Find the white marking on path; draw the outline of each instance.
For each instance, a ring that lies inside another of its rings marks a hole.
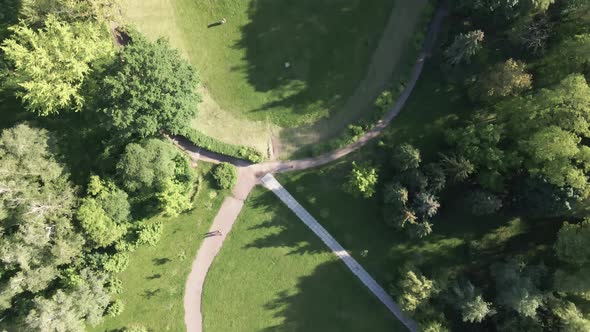
[[[317,221],[314,217],[298,203],[293,197],[276,179],[271,173],[264,175],[261,180],[263,185],[270,190],[310,228],[333,252],[338,257],[342,260],[345,264],[378,299],[412,332],[419,331],[416,322],[406,316],[392,298],[368,273]]]

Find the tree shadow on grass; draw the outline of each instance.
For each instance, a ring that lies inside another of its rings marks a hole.
[[[288,255],[295,255],[314,254],[328,251],[329,249],[304,225],[302,221],[279,200],[274,195],[271,191],[266,191],[250,198],[249,204],[256,207],[257,211],[265,212],[268,211],[275,211],[274,215],[268,219],[262,222],[248,228],[248,231],[254,232],[272,229],[274,232],[266,231],[264,236],[256,239],[244,246],[244,249],[259,248],[290,248]]]
[[[376,297],[368,291],[340,261],[331,261],[318,266],[311,275],[300,278],[293,293],[284,291],[277,294],[276,298],[265,305],[265,309],[275,312],[274,316],[281,319],[281,323],[262,330],[266,332],[302,331],[404,331],[394,317]]]
[[[370,57],[380,36],[392,5],[392,1],[373,1],[369,2],[357,0],[338,1],[332,0],[308,0],[290,1],[258,0],[251,2],[248,11],[250,22],[242,28],[242,39],[233,47],[246,50],[246,67],[232,69],[245,72],[249,82],[257,91],[266,92],[272,91],[273,95],[269,102],[256,111],[268,111],[272,109],[292,109],[294,113],[314,118],[318,111],[333,108],[351,93],[363,76]]]

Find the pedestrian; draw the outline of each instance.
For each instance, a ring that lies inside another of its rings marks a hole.
[[[221,19],[221,20],[210,24],[206,27],[211,28],[213,27],[222,25],[226,23],[226,19],[224,18]]]

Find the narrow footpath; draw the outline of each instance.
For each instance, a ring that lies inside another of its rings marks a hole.
[[[259,164],[255,164],[203,150],[184,139],[179,137],[170,138],[195,161],[199,160],[216,163],[223,162],[229,162],[238,167],[238,179],[231,196],[226,198],[216,216],[210,230],[218,230],[222,231],[222,236],[211,237],[204,240],[198,252],[185,286],[184,306],[185,310],[185,322],[188,332],[202,332],[201,297],[205,279],[208,271],[215,257],[220,250],[226,237],[229,233],[243,206],[245,200],[255,185],[260,184],[263,177],[267,175],[267,185],[280,193],[279,198],[283,197],[294,207],[296,202],[288,200],[289,194],[285,194],[280,190],[271,174],[312,168],[321,166],[341,158],[357,150],[382,133],[404,106],[412,92],[422,72],[425,60],[431,53],[443,21],[449,12],[443,4],[437,11],[430,25],[422,50],[412,71],[411,77],[405,89],[396,102],[374,128],[353,143],[343,148],[323,154],[317,157],[298,160],[284,161],[272,161]],[[363,268],[351,257],[323,227],[315,222],[308,225],[352,271],[388,308],[411,332],[418,331],[416,322],[402,314],[397,305]],[[308,213],[302,221],[315,220]]]

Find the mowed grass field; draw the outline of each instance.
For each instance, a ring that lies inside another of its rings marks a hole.
[[[377,95],[388,81],[376,74],[380,71],[388,72],[397,66],[406,66],[403,56],[411,44],[426,0],[410,1],[378,0],[373,1],[349,0],[340,1],[326,0],[278,1],[270,0],[168,0],[125,0],[125,17],[142,31],[153,38],[160,36],[168,37],[198,69],[203,82],[203,92],[207,95],[192,126],[204,133],[229,143],[249,145],[266,152],[272,135],[277,136],[281,128],[305,127],[305,139],[293,144],[310,144],[327,132],[334,135],[367,109],[358,105],[372,104],[372,97],[362,98],[356,90],[366,91],[367,96]],[[386,40],[390,45],[380,48],[390,56],[376,58],[380,62],[384,59],[391,63],[378,63],[372,70],[369,65],[383,35],[388,19],[392,13],[396,14]],[[223,18],[227,19],[225,24],[208,28],[209,24],[216,22]],[[298,136],[290,131],[288,137]],[[354,95],[354,101],[346,103]]]
[[[293,213],[287,208],[268,190],[258,187],[249,197],[241,214],[207,276],[203,297],[204,332],[251,331],[339,331],[406,331],[394,317]]]
[[[204,180],[195,198],[193,210],[176,218],[154,217],[153,221],[160,220],[164,221],[164,231],[160,241],[155,247],[143,246],[130,254],[130,263],[128,268],[118,276],[123,282],[123,292],[115,297],[124,301],[125,309],[121,315],[115,318],[106,316],[104,322],[96,327],[87,327],[91,331],[97,332],[110,331],[117,331],[125,327],[136,325],[141,325],[152,331],[185,331],[183,298],[186,279],[191,269],[193,260],[202,241],[203,234],[207,232],[223,200],[225,193],[214,189],[208,175],[211,166],[200,162],[198,169]]]

